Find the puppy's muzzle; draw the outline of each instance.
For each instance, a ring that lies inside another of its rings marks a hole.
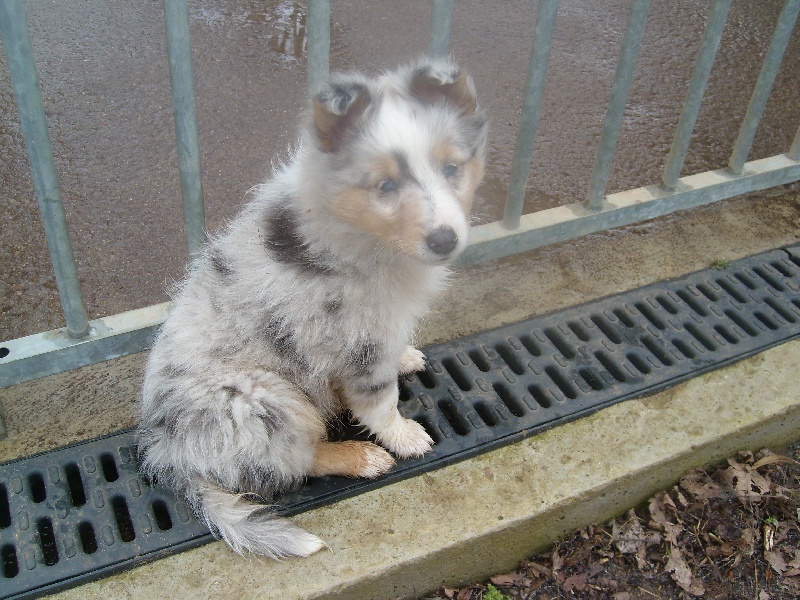
[[[458,242],[458,237],[454,230],[450,227],[445,226],[437,229],[432,232],[427,236],[426,241],[427,246],[435,253],[439,255],[444,256],[452,252]]]

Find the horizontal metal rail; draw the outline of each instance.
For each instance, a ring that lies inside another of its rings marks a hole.
[[[652,185],[609,195],[600,211],[589,210],[581,202],[523,215],[520,227],[512,231],[505,228],[501,222],[472,227],[469,246],[458,262],[465,265],[492,260],[580,236],[630,224],[747,193],[800,180],[800,162],[781,155],[746,163],[743,175],[733,175],[726,169],[689,176],[678,180],[677,190],[665,190],[661,185]],[[13,340],[3,345],[10,352],[0,363],[0,388],[24,381],[141,351],[147,349],[153,334],[166,317],[168,308],[166,303],[94,321],[91,325],[97,332],[92,341],[69,340],[57,330]]]
[[[800,180],[800,163],[784,154],[745,163],[743,175],[735,175],[724,169],[692,175],[679,179],[675,190],[666,190],[660,185],[651,185],[608,195],[599,210],[591,210],[580,202],[523,215],[520,227],[514,230],[505,229],[500,222],[474,226],[470,234],[470,244],[460,259],[460,264],[470,264],[488,261],[593,233],[646,220],[748,193]]]
[[[64,335],[64,330],[52,330],[4,342],[0,348],[5,355],[0,361],[0,388],[109,360],[149,349],[159,326],[165,321],[170,303],[163,303],[91,321],[93,336],[82,339],[73,339]]]

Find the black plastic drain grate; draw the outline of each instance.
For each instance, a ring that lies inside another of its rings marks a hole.
[[[426,349],[429,364],[424,372],[401,378],[401,413],[422,423],[437,443],[425,458],[402,461],[388,475],[369,481],[330,477],[317,479],[276,501],[280,513],[291,515],[467,458],[588,414],[622,400],[649,394],[800,336],[800,245],[733,262],[724,271],[708,270]],[[82,583],[211,541],[210,532],[193,518],[182,501],[142,480],[136,472],[134,431],[125,432],[0,465],[0,597],[30,598]]]

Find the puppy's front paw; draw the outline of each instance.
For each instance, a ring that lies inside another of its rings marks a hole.
[[[402,375],[424,370],[426,359],[423,353],[409,345],[400,357],[399,364],[399,373]]]
[[[379,442],[400,458],[420,457],[431,450],[434,443],[432,439],[420,424],[411,419],[399,418],[395,422],[391,430],[382,432],[378,436]]]
[[[391,455],[382,448],[369,442],[353,442],[361,444],[361,449],[363,453],[363,463],[360,467],[360,471],[354,475],[361,477],[372,479],[387,472],[394,466],[395,462]]]

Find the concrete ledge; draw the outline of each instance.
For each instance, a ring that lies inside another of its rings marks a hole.
[[[389,599],[420,596],[444,583],[453,584],[512,569],[520,559],[543,548],[553,540],[580,525],[607,520],[671,484],[689,467],[708,465],[742,448],[757,449],[791,441],[800,431],[800,392],[795,383],[796,364],[800,364],[800,342],[792,342],[653,396],[621,403],[584,419],[468,461],[296,517],[295,521],[326,540],[330,548],[308,559],[278,563],[238,557],[218,542],[61,594],[60,598],[296,598]]]
[[[63,599],[260,598],[391,598],[420,596],[442,584],[470,580],[512,568],[518,560],[544,547],[554,538],[584,523],[605,521],[674,482],[687,467],[715,462],[736,450],[781,444],[800,435],[800,391],[795,384],[800,342],[790,343],[646,399],[625,402],[573,423],[469,461],[298,516],[295,520],[327,541],[331,548],[307,560],[280,564],[237,556],[218,542],[62,593]],[[420,347],[517,321],[707,267],[713,259],[731,260],[796,242],[800,237],[797,189],[778,197],[758,199],[752,196],[712,205],[624,229],[587,236],[569,243],[461,270],[422,330]],[[10,437],[0,442],[0,460],[7,460],[135,425],[138,413],[137,400],[145,354],[122,358],[2,389]]]

